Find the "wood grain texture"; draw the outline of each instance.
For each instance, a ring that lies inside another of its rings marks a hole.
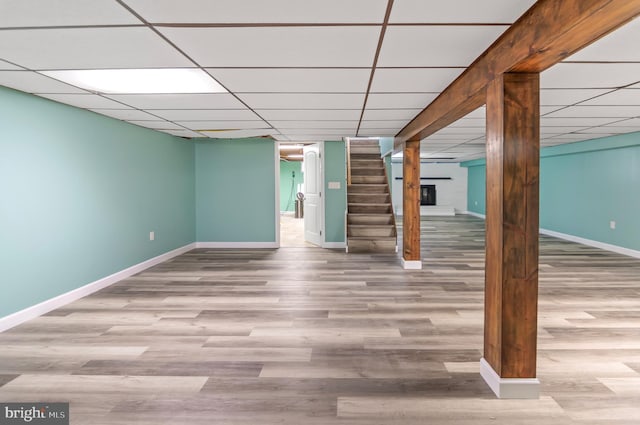
[[[495,42],[484,52],[428,106],[421,112],[396,135],[394,146],[394,152],[400,151],[405,140],[423,139],[457,120],[484,103],[484,91],[488,84],[497,77],[506,72],[541,72],[622,25],[640,14],[640,0],[539,0]]]
[[[536,376],[536,346],[538,275],[539,158],[539,74],[521,74],[509,73],[495,79],[489,86],[487,92],[487,222],[485,296],[485,358],[501,377],[528,378]]]
[[[406,141],[403,153],[403,230],[403,258],[407,261],[420,261],[420,255],[420,141]]]
[[[276,250],[194,250],[4,333],[0,333],[0,398],[3,402],[33,400],[70,401],[72,425],[170,425],[181,424],[252,425],[258,424],[367,425],[479,425],[637,425],[640,363],[640,260],[543,236],[541,240],[538,351],[538,376],[542,383],[540,400],[497,400],[478,373],[483,344],[484,221],[469,216],[428,217],[421,222],[423,270],[402,271],[398,255],[346,254],[342,251],[313,248],[283,248]]]

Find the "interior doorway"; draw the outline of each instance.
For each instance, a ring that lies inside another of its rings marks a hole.
[[[304,145],[300,143],[279,143],[280,168],[279,175],[280,201],[280,247],[285,248],[306,247],[315,246],[305,239],[305,212],[304,207],[306,190],[304,152]]]

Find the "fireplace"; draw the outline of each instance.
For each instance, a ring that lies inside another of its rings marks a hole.
[[[431,205],[436,206],[436,185],[421,185],[420,190],[420,205]]]

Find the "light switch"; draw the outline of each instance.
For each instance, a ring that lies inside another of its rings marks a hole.
[[[328,189],[340,189],[341,185],[340,186],[340,182],[328,182]]]

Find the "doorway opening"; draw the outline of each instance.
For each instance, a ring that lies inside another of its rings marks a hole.
[[[322,223],[320,214],[322,210],[320,197],[322,184],[320,156],[321,147],[319,143],[281,143],[279,145],[279,155],[280,223],[280,247],[300,247],[321,246],[321,233]]]

